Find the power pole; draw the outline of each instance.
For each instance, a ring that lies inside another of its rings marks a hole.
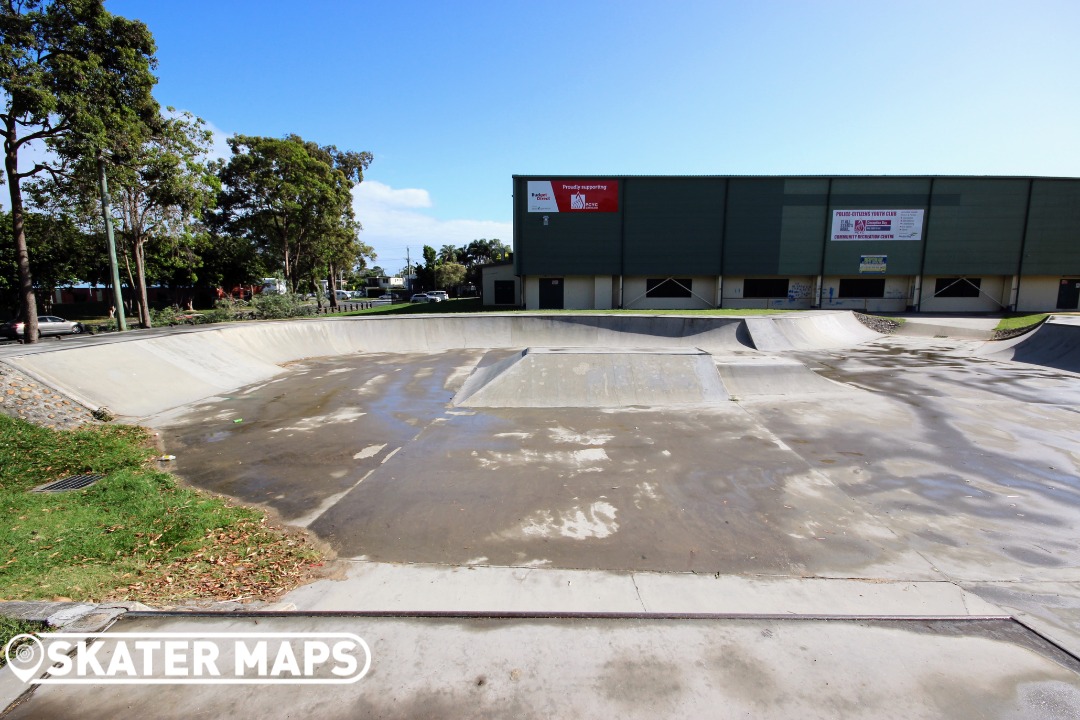
[[[105,225],[113,284],[114,300],[119,331],[127,331],[119,272],[117,260],[115,242],[111,220],[111,213],[108,195],[108,188],[103,155],[99,149],[97,160],[103,218]]]

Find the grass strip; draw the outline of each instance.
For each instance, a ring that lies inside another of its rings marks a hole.
[[[231,505],[225,499],[181,485],[174,476],[158,469],[148,431],[143,428],[117,425],[94,426],[75,431],[54,431],[0,414],[0,508],[6,521],[0,527],[0,600],[70,600],[91,602],[133,600],[155,605],[226,599],[272,599],[310,578],[321,554],[306,534],[287,532],[269,525],[263,511]],[[99,473],[106,477],[86,489],[61,493],[34,493],[29,490],[46,482],[82,473]]]
[[[1038,313],[1034,314],[1024,314],[1006,317],[1002,318],[996,327],[994,331],[1006,331],[1017,330],[1034,326],[1044,321],[1050,315],[1047,313]]]
[[[28,642],[24,639],[20,642],[14,643],[11,648],[7,648],[9,643],[17,635],[46,632],[49,628],[43,623],[15,618],[0,616],[0,667],[5,666],[9,652],[13,657],[18,647]]]

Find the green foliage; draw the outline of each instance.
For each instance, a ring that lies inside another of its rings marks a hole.
[[[303,299],[303,295],[291,294],[261,293],[253,298],[251,304],[256,317],[260,319],[278,319],[300,317],[314,315],[316,307]]]
[[[107,169],[112,224],[116,229],[117,250],[124,267],[132,269],[142,325],[152,324],[145,302],[147,281],[188,285],[197,280],[196,271],[201,264],[197,254],[205,247],[205,235],[199,221],[215,200],[220,186],[216,173],[217,165],[205,160],[213,138],[202,119],[170,109],[151,123],[118,130],[107,139],[109,152],[103,161]],[[58,151],[73,155],[71,171],[61,176],[48,176],[28,188],[38,205],[79,217],[83,226],[103,228],[98,169],[99,158],[91,154],[77,155],[81,142],[57,141],[54,145]]]
[[[254,510],[229,507],[223,500],[180,486],[173,477],[147,463],[153,452],[145,429],[127,426],[97,426],[77,432],[53,431],[0,415],[0,505],[6,519],[0,528],[0,599],[46,599],[60,596],[80,600],[100,601],[156,565],[189,555],[204,546],[209,531],[260,520],[261,514]],[[106,477],[86,490],[54,494],[26,492],[36,486],[74,473],[100,473]]]
[[[282,139],[236,135],[228,140],[234,155],[221,171],[222,186],[216,226],[220,234],[243,239],[263,257],[265,269],[281,270],[290,288],[295,289],[304,281],[337,274],[336,269],[352,268],[358,257],[371,252],[369,247],[360,245],[357,236],[359,226],[353,214],[351,189],[359,182],[372,159],[370,153],[343,152],[332,146],[321,147],[294,135]]]
[[[14,655],[17,648],[29,641],[17,642],[8,649],[8,643],[15,637],[19,635],[47,632],[50,627],[45,623],[19,619],[0,615],[0,668],[7,664],[7,654]],[[8,652],[4,652],[6,648]]]
[[[70,285],[83,280],[100,281],[106,260],[103,246],[98,237],[82,232],[68,216],[25,212],[24,217],[28,250],[36,262],[35,283],[48,295],[55,288]],[[17,264],[14,245],[0,241],[0,314],[4,314],[3,308],[14,308],[18,302]],[[0,212],[0,233],[10,238],[12,230],[12,214]]]
[[[107,146],[111,134],[143,126],[159,113],[152,95],[155,45],[146,25],[105,12],[102,0],[27,0],[0,3],[0,129],[6,150],[17,158],[30,140],[45,140],[53,147],[62,166],[77,158],[91,156]],[[31,336],[37,325],[31,268],[23,224],[22,180],[42,172],[63,169],[51,162],[38,162],[22,173],[9,165],[6,170],[12,198],[12,239],[16,252],[22,314],[28,319]]]
[[[460,285],[464,282],[466,275],[466,269],[464,265],[454,262],[445,262],[436,266],[435,271],[435,284],[436,288],[454,288]]]

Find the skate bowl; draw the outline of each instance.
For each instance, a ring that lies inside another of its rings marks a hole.
[[[1029,332],[1016,338],[1000,342],[988,343],[978,350],[979,354],[989,358],[1041,366],[1080,374],[1080,316],[1051,316],[1048,320]]]
[[[1024,338],[984,347],[975,358],[971,339],[878,336],[848,313],[813,312],[767,318],[518,314],[320,319],[153,331],[4,348],[1,360],[92,406],[104,405],[155,430],[173,471],[188,484],[261,508],[328,543],[341,570],[281,598],[295,613],[147,614],[117,628],[210,633],[253,623],[289,632],[361,629],[375,652],[375,672],[347,702],[390,716],[457,716],[484,692],[486,715],[513,716],[519,698],[544,702],[549,714],[575,715],[590,702],[629,695],[627,717],[735,715],[882,717],[1075,717],[1080,710],[1080,414],[1080,384],[1070,372],[1024,364],[1033,358],[1066,366],[1073,328],[1057,321]],[[44,688],[11,717],[53,717],[74,706],[100,718],[160,706],[160,689],[101,698]],[[242,696],[253,708],[325,710],[325,694],[258,688]],[[209,699],[218,715],[236,704],[232,686]],[[385,693],[396,706],[359,705]],[[191,703],[169,706],[180,717]]]
[[[309,358],[345,356],[361,353],[432,353],[462,349],[586,348],[627,349],[660,347],[730,356],[750,356],[794,350],[845,348],[880,336],[845,311],[758,318],[659,316],[574,315],[554,316],[511,314],[321,319],[252,323],[193,329],[160,336],[140,337],[137,333],[97,342],[42,348],[33,345],[25,354],[12,353],[3,361],[90,408],[106,407],[120,416],[142,418],[284,374],[286,364]],[[749,371],[734,374],[748,378]],[[638,364],[651,361],[639,356]]]

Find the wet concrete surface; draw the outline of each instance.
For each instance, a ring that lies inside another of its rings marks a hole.
[[[492,614],[485,618],[304,615],[254,618],[261,629],[356,630],[373,643],[372,675],[341,693],[292,688],[42,688],[11,717],[156,715],[356,716],[457,716],[902,717],[1073,718],[1080,701],[1080,375],[974,356],[974,341],[903,337],[878,340],[843,350],[760,354],[750,389],[725,401],[664,407],[460,407],[452,399],[473,371],[509,360],[519,349],[352,355],[294,363],[273,380],[152,419],[181,476],[196,485],[265,506],[326,539],[349,564],[345,578],[322,580],[290,594],[300,608],[315,611],[456,611]],[[207,631],[241,626],[249,618],[157,617],[133,620],[133,627]],[[551,617],[561,612],[645,612],[656,617]],[[663,612],[735,613],[715,620],[662,617]],[[812,370],[816,381],[801,386],[791,362]],[[550,614],[531,619],[506,617],[514,610]],[[768,611],[800,620],[750,617]],[[814,613],[849,616],[824,621]]]
[[[927,563],[805,459],[814,453],[787,445],[737,402],[670,408],[452,408],[447,402],[479,359],[475,352],[457,351],[433,355],[357,356],[296,365],[289,376],[195,408],[165,429],[165,441],[183,478],[208,489],[272,507],[288,521],[306,524],[345,557],[392,562],[515,565],[589,569],[862,576],[885,566],[907,578],[932,579],[937,576]]]
[[[434,354],[358,355],[295,364],[288,375],[169,417],[162,434],[182,476],[198,486],[267,506],[325,538],[344,557],[378,561],[652,571],[969,581],[1080,581],[1080,415],[1080,379],[1073,375],[972,357],[964,342],[897,338],[842,351],[797,354],[810,369],[850,390],[834,395],[767,397],[671,408],[454,408],[450,399],[478,364],[494,364],[515,351],[458,350]]]

